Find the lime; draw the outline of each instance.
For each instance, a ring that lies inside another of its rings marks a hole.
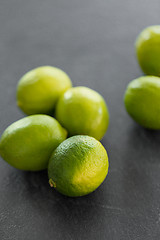
[[[101,143],[94,138],[89,136],[83,136],[77,135],[69,138],[59,145],[53,153],[50,159],[48,167],[48,173],[50,186],[55,188],[56,190],[65,195],[73,197],[86,195],[92,192],[99,187],[104,180],[108,172],[108,166],[109,166],[107,153]]]
[[[128,86],[125,93],[124,100],[126,109],[130,116],[138,123],[146,128],[153,129],[160,129],[160,78],[155,76],[143,76],[132,81]]]
[[[99,140],[103,137],[108,127],[109,121],[109,115],[108,111],[107,106],[102,96],[97,92],[86,87],[76,87],[68,90],[61,96],[57,104],[56,109],[56,117],[59,122],[68,130],[70,136],[75,135],[88,135],[94,137]]]
[[[136,52],[139,64],[145,74],[149,75],[153,75],[160,76],[160,25],[154,25],[156,26],[151,26],[146,28],[141,32],[137,38],[135,46],[136,48]]]
[[[17,104],[21,109],[24,113],[28,114],[28,115],[41,113],[48,114],[52,112],[53,112],[56,103],[61,94],[71,87],[71,81],[67,74],[61,70],[57,68],[49,66],[43,66],[38,68],[37,68],[30,71],[23,76],[20,80],[17,87]]]
[[[4,160],[8,162],[11,165],[19,169],[23,170],[27,170],[34,171],[41,170],[47,168],[49,159],[53,151],[62,141],[66,139],[67,133],[55,119],[46,115],[42,115],[38,114],[40,115],[35,115],[24,118],[15,122],[8,127],[4,132],[0,140],[0,154]]]

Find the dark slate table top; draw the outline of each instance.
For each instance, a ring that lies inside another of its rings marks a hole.
[[[160,240],[160,132],[144,130],[131,120],[125,111],[123,103],[123,95],[127,84],[133,79],[142,75],[135,58],[134,47],[134,42],[137,35],[144,27],[154,24],[159,24],[160,8],[160,0],[136,0],[132,1],[124,0],[119,1],[113,0],[57,0],[30,0],[26,1],[16,0],[9,1],[1,0],[0,7],[0,134],[10,124],[24,116],[22,112],[16,107],[15,98],[16,85],[20,77],[30,69],[43,65],[52,65],[61,68],[69,74],[73,82],[74,86],[83,85],[94,89],[103,95],[108,105],[110,113],[110,123],[109,128],[102,142],[109,154],[110,166],[108,177],[98,190],[87,196],[79,198],[67,198],[50,189],[46,171],[35,173],[16,170],[0,159],[0,240],[47,240],[51,239],[58,240],[79,240],[83,239],[102,240]]]

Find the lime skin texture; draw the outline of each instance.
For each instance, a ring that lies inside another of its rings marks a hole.
[[[149,129],[160,129],[160,78],[155,76],[143,76],[132,81],[129,84],[127,88],[125,93],[124,100],[125,106],[128,113],[134,120],[142,126]]]
[[[22,111],[28,115],[37,114],[49,114],[54,112],[55,106],[56,103],[61,94],[62,94],[68,89],[72,86],[71,80],[70,79],[66,73],[59,69],[54,67],[48,66],[43,66],[32,70],[28,72],[22,77],[18,83],[17,88],[17,104]]]
[[[93,90],[86,87],[74,87],[66,91],[60,98],[56,106],[56,118],[61,124],[69,132],[69,136],[78,135],[88,135],[93,137],[99,140],[104,136],[108,127],[109,121],[109,114],[107,106],[104,99],[100,94]]]
[[[97,189],[107,176],[109,164],[108,159],[107,153],[105,149],[99,141],[92,137],[88,136],[77,135],[69,138],[60,144],[53,153],[50,159],[48,167],[48,173],[50,186],[55,188],[56,190],[64,195],[71,197],[76,197],[86,195],[92,192]]]
[[[16,168],[23,170],[35,171],[42,170],[47,168],[49,159],[53,151],[60,143],[66,139],[67,133],[55,119],[49,116],[41,114],[29,116],[15,122],[8,127],[4,132],[1,137],[0,142],[0,154],[3,159],[11,165]]]
[[[160,76],[160,25],[155,25],[146,28],[141,32],[137,38],[135,45],[137,58],[140,66],[142,70],[145,74],[150,75]]]

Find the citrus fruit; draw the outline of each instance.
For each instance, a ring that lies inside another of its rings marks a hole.
[[[108,127],[109,119],[109,115],[106,103],[101,95],[95,91],[90,89],[86,87],[74,87],[66,91],[60,98],[57,104],[56,109],[56,118],[68,131],[70,136],[77,135],[88,135],[94,137],[99,140],[103,137]]]
[[[135,46],[136,48],[136,52],[139,64],[145,74],[150,75],[160,76],[160,25],[154,25],[156,26],[151,26],[146,28],[141,32],[137,38]]]
[[[52,113],[55,107],[55,105],[57,101],[61,94],[65,92],[65,91],[72,86],[71,81],[67,74],[61,70],[57,68],[49,66],[43,66],[32,70],[25,74],[20,80],[17,87],[17,104],[24,113],[28,114],[28,115],[41,113],[46,114]]]
[[[124,100],[126,109],[130,116],[138,123],[146,128],[153,129],[160,129],[160,78],[155,76],[143,76],[132,81],[128,86],[125,93]]]
[[[53,153],[49,161],[48,169],[48,173],[50,186],[55,188],[56,190],[65,195],[73,197],[86,195],[92,192],[99,187],[104,180],[108,172],[108,166],[109,166],[107,153],[102,144],[93,137],[81,135],[77,135],[67,139],[59,145]]]
[[[67,133],[55,119],[49,116],[37,114],[38,115],[29,116],[15,122],[8,127],[4,132],[1,137],[0,142],[0,154],[3,159],[16,168],[23,170],[27,170],[34,171],[41,170],[47,168],[49,159],[53,151],[62,141],[66,139]]]

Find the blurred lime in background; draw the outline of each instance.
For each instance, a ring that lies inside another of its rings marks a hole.
[[[144,76],[131,81],[127,87],[125,94],[124,99],[125,106],[128,113],[135,121],[141,125],[146,128],[153,129],[160,129],[160,78],[155,76]]]
[[[145,74],[150,75],[160,76],[160,25],[153,25],[155,26],[150,26],[146,28],[141,32],[137,38],[135,45],[137,57],[139,64],[141,68]]]

